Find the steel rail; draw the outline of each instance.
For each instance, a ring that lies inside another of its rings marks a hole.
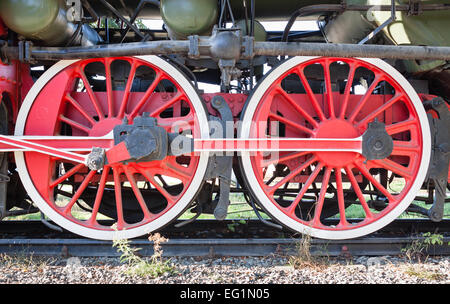
[[[163,256],[171,257],[175,256],[194,257],[246,256],[256,256],[283,255],[295,254],[301,239],[281,239],[277,238],[253,239],[170,239],[162,244]],[[86,239],[0,239],[0,254],[32,254],[36,256],[67,256],[90,257],[114,257],[120,255],[111,241],[101,241]],[[412,244],[413,241],[425,241],[425,237],[366,237],[356,239],[337,241],[332,241],[315,239],[311,240],[310,251],[312,255],[339,256],[359,256],[398,255],[402,253],[402,249]],[[131,241],[131,245],[140,248],[139,256],[153,256],[153,243],[147,240],[138,239]],[[443,245],[434,245],[425,253],[429,255],[450,255],[450,246],[446,245],[450,242],[450,237],[446,236],[442,239]]]
[[[285,255],[294,254],[301,239],[296,234],[288,233],[281,237],[279,233],[255,220],[251,220],[246,224],[235,226],[236,230],[244,230],[240,232],[228,230],[228,234],[221,233],[227,226],[236,222],[232,220],[221,222],[206,220],[201,220],[183,228],[177,228],[171,225],[162,230],[161,234],[170,239],[162,245],[164,256],[184,256],[207,257],[234,256],[254,256]],[[426,238],[416,233],[412,236],[411,231],[416,227],[421,231],[432,231],[443,234],[442,245],[431,246],[426,253],[430,255],[450,255],[449,219],[439,223],[434,223],[428,220],[417,220],[401,219],[395,221],[380,231],[371,235],[355,239],[334,241],[315,239],[311,239],[311,251],[312,255],[341,256],[354,256],[367,255],[372,256],[401,254],[403,249],[411,245],[413,241],[423,242]],[[109,241],[100,241],[70,237],[53,231],[54,235],[42,235],[38,238],[32,238],[28,236],[0,239],[0,253],[9,254],[31,254],[39,256],[68,256],[91,257],[114,257],[120,255]],[[151,256],[153,252],[153,243],[145,239],[140,238],[132,240],[131,245],[142,249],[138,253],[143,256]],[[244,234],[247,228],[255,233],[270,229],[273,233],[271,237],[266,234],[261,238]],[[207,237],[200,237],[195,234],[209,227],[209,233]],[[16,223],[10,222],[0,222],[0,228],[5,225],[12,229]],[[34,231],[42,232],[48,229],[41,224],[43,230],[35,229]],[[185,231],[186,235],[176,235],[181,231]],[[33,221],[32,226],[38,225],[39,221]],[[238,238],[229,237],[230,234],[238,236]],[[217,227],[219,231],[211,231]],[[397,231],[396,235],[391,231]],[[401,229],[405,231],[400,234]]]
[[[214,234],[220,234],[227,238],[240,235],[249,234],[255,237],[262,237],[267,238],[272,237],[293,236],[298,233],[285,229],[281,230],[274,230],[274,228],[263,224],[257,219],[246,219],[245,224],[239,222],[243,219],[227,219],[223,221],[219,221],[212,219],[197,219],[196,221],[181,227],[176,226],[188,220],[177,220],[165,227],[161,229],[160,233],[166,235],[170,238],[179,238],[183,236],[193,235],[195,237],[210,237]],[[0,222],[0,238],[14,236],[23,236],[27,238],[40,237],[49,234],[53,235],[57,233],[59,238],[75,237],[77,236],[69,232],[60,233],[50,229],[39,220],[5,220]],[[426,218],[397,219],[381,229],[377,233],[391,233],[414,234],[432,231],[442,233],[450,233],[450,219],[444,219],[439,222],[434,222]],[[325,225],[337,225],[340,219],[327,219],[323,221]],[[104,220],[99,222],[106,226],[113,225],[113,221]],[[230,224],[234,227],[233,231],[229,229]],[[349,219],[349,221],[357,221],[361,219]]]

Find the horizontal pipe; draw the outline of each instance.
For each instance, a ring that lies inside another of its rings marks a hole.
[[[253,42],[253,56],[315,56],[338,57],[351,57],[397,59],[440,60],[450,60],[450,47],[428,46],[409,46],[375,45],[337,44],[294,42]],[[101,57],[180,54],[189,55],[190,49],[190,40],[184,40],[178,41],[172,40],[141,42],[122,44],[115,44],[86,47],[68,47],[64,48],[52,47],[38,47],[30,46],[26,56],[19,55],[19,48],[6,46],[1,49],[1,57],[11,60],[17,60],[23,57],[27,60],[49,60],[82,59]],[[212,56],[211,47],[214,42],[207,37],[200,37],[198,47],[199,55],[206,56]]]
[[[353,57],[372,58],[395,59],[408,59],[431,60],[450,60],[450,47],[422,46],[404,46],[382,45],[366,45],[344,44],[310,43],[298,42],[254,42],[254,56],[262,55],[269,56],[314,56],[337,57]]]
[[[133,56],[150,55],[183,54],[188,54],[189,50],[189,41],[178,41],[164,40],[162,41],[140,42],[121,44],[113,44],[88,47],[67,47],[63,48],[57,47],[37,47],[31,46],[25,57],[28,60],[57,60],[80,59],[85,59],[101,57]],[[9,60],[16,60],[20,59],[19,51],[19,47],[2,47],[2,56]]]

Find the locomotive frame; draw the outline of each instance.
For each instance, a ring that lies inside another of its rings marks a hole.
[[[449,178],[449,109],[445,79],[431,90],[427,86],[436,78],[426,78],[447,68],[442,64],[412,75],[398,70],[399,63],[446,61],[450,59],[450,47],[443,45],[388,45],[377,39],[402,13],[409,17],[450,10],[450,4],[415,1],[403,4],[393,0],[378,5],[349,3],[304,5],[292,12],[283,33],[264,33],[271,38],[257,36],[257,3],[250,1],[250,13],[244,0],[243,23],[235,21],[236,1],[210,1],[201,8],[215,16],[213,22],[186,33],[163,6],[164,2],[142,0],[133,6],[114,7],[111,1],[55,1],[58,26],[71,34],[64,39],[56,28],[47,34],[27,32],[19,22],[5,19],[0,25],[1,48],[2,134],[0,140],[2,158],[0,188],[0,218],[37,211],[36,207],[60,226],[83,236],[99,239],[132,238],[157,230],[173,221],[189,207],[199,215],[203,212],[213,213],[218,221],[226,218],[229,201],[231,172],[235,173],[246,199],[258,215],[263,211],[277,222],[295,231],[326,239],[354,238],[371,233],[388,224],[406,210],[428,216],[433,222],[443,219]],[[326,24],[339,23],[338,17],[348,12],[359,13],[370,10],[389,14],[388,20],[362,30],[360,43],[330,43],[322,25],[319,31],[289,34],[295,19],[307,16],[326,16]],[[167,32],[138,29],[135,23],[148,6],[160,8]],[[220,92],[204,94],[196,85],[200,80],[220,85]],[[346,211],[352,205],[363,209],[364,218],[348,221]],[[78,218],[72,210],[75,205],[91,214],[87,219]],[[340,222],[335,226],[327,225],[325,219],[338,216]],[[426,208],[410,203],[415,199],[423,200],[432,207]],[[101,223],[100,214],[113,219],[115,225]],[[120,25],[118,29],[109,29],[112,17]],[[428,191],[427,197],[416,198],[420,189]],[[262,72],[264,64],[272,67],[268,73]],[[122,10],[135,9],[125,17]],[[58,201],[57,196],[66,196],[65,202]],[[29,69],[43,66],[43,72]],[[174,3],[166,0],[166,9]]]

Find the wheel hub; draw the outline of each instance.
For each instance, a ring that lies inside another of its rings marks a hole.
[[[356,138],[360,135],[356,128],[348,122],[342,119],[332,119],[324,121],[320,124],[314,137],[315,138]],[[353,162],[358,153],[352,152],[330,152],[323,151],[319,152],[316,152],[316,156],[327,166],[336,167],[343,167]]]
[[[143,115],[134,119],[133,124],[129,125],[126,119],[122,125],[115,126],[114,131],[114,138],[115,146],[123,142],[124,142],[129,155],[129,159],[124,159],[124,161],[134,161],[138,162],[143,161],[162,160],[167,156],[168,146],[168,134],[164,128],[157,126],[157,122],[156,118],[150,117],[148,112],[143,114]]]

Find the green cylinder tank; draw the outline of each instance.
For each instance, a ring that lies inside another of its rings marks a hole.
[[[214,25],[217,21],[219,10],[217,0],[161,0],[161,14],[170,36],[174,39],[183,39],[190,35],[206,35],[210,33]]]
[[[255,20],[254,27],[254,31],[255,41],[266,41],[267,37],[267,32],[266,32],[264,27],[259,21]],[[240,20],[236,22],[236,27],[240,28],[243,36],[249,35],[251,34],[247,32],[247,28],[250,33],[251,22],[249,20],[246,27],[245,20]]]
[[[76,44],[87,46],[96,44],[101,40],[97,33],[87,25],[83,25],[82,35],[77,35],[77,37],[73,37],[76,32],[77,26],[67,20],[65,1],[57,0],[0,0],[0,18],[4,21],[5,25],[13,31],[29,39],[43,41],[46,45],[61,46],[66,44],[66,42],[72,40]]]
[[[27,0],[0,0],[0,15],[7,26],[14,31],[27,37],[42,40],[48,40],[53,35],[51,26],[54,22],[54,21],[58,16],[59,7],[58,0],[33,1]]]

